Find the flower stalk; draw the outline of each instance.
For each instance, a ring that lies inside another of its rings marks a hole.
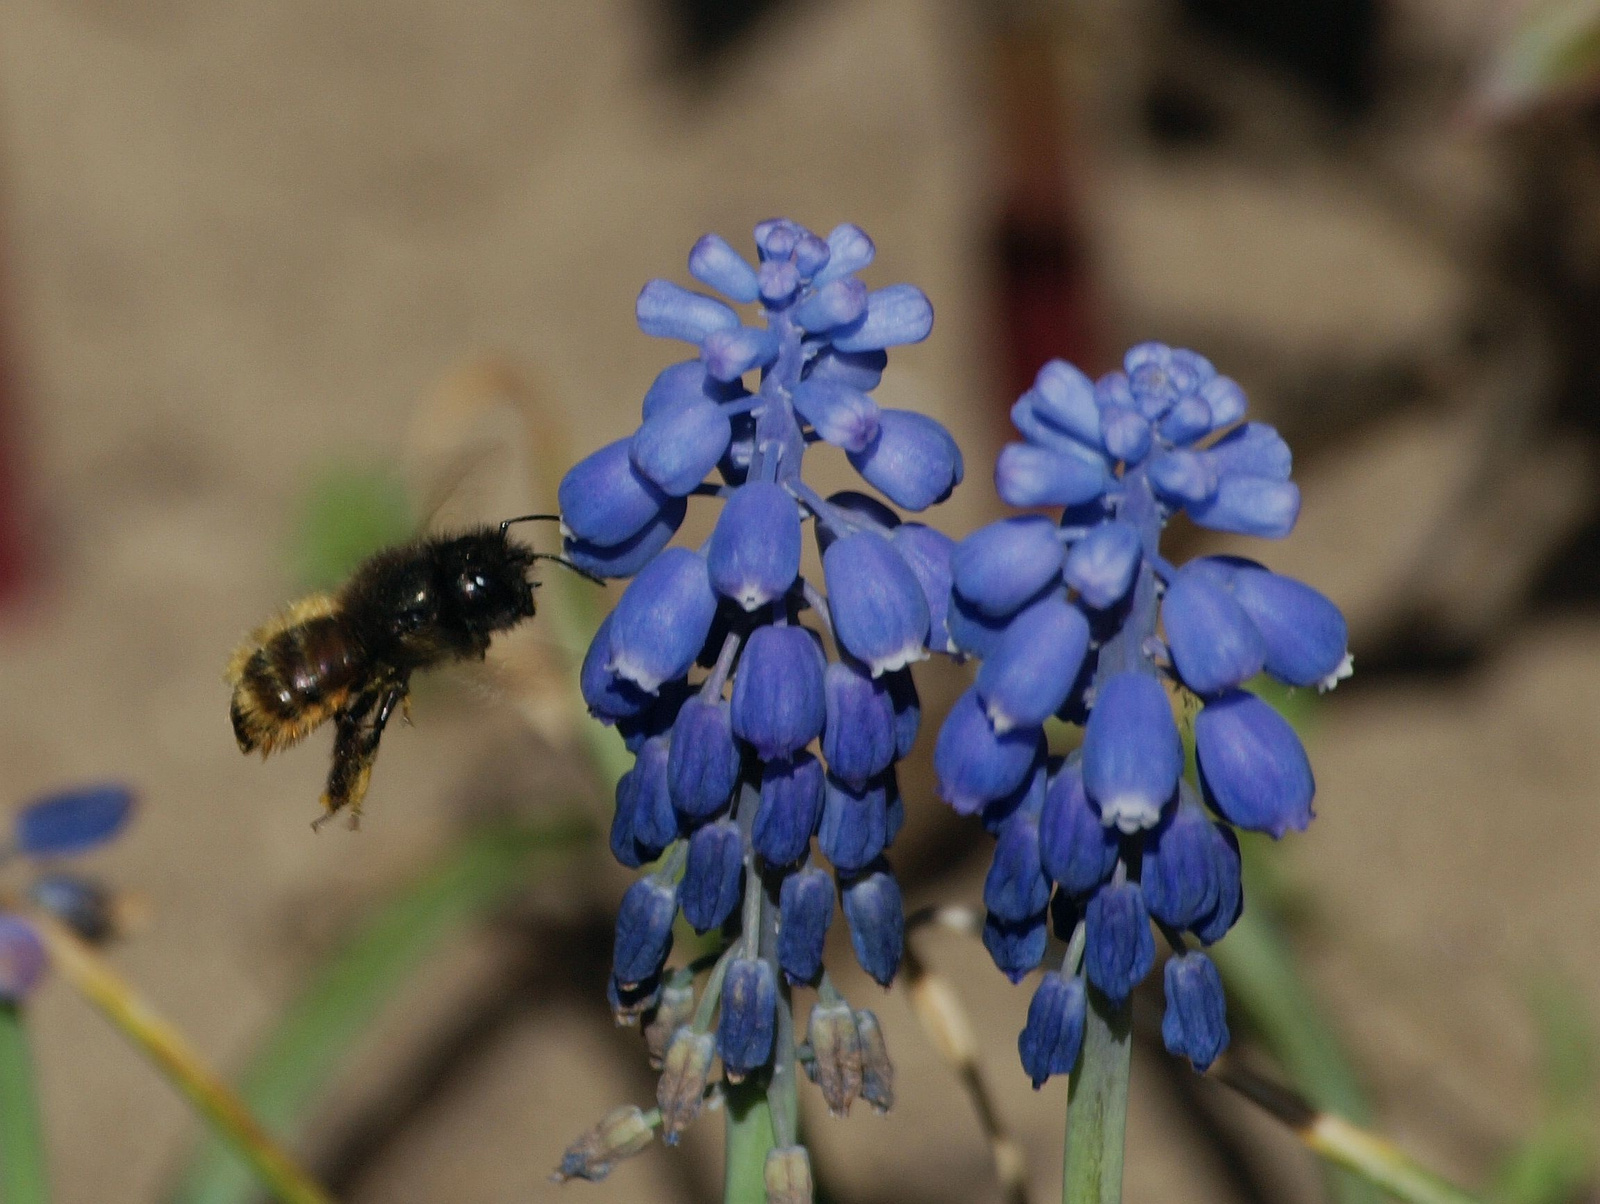
[[[1071,1077],[1064,1152],[1062,1204],[1120,1204],[1121,1199],[1127,1101],[1131,1054],[1131,1004],[1126,1000],[1116,1006],[1091,987],[1079,1071]]]
[[[249,1163],[263,1184],[284,1204],[333,1204],[333,1199],[264,1128],[240,1098],[200,1057],[183,1036],[138,995],[95,950],[60,922],[40,914],[33,919],[50,955],[51,965],[110,1022],[144,1052],[219,1133],[229,1141]]]
[[[45,1148],[29,1042],[22,1010],[18,1002],[0,1002],[0,1199],[7,1204],[47,1204],[49,1197]]]

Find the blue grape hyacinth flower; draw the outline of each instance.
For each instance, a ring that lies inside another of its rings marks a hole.
[[[895,770],[914,740],[921,715],[909,665],[951,647],[946,622],[953,541],[895,511],[920,511],[947,497],[963,476],[961,452],[940,423],[918,413],[882,407],[872,398],[892,347],[925,339],[934,318],[927,297],[910,284],[871,289],[857,277],[874,259],[874,244],[857,226],[840,225],[824,238],[785,218],[756,226],[754,264],[717,235],[704,236],[689,253],[689,275],[721,298],[655,279],[640,291],[636,315],[644,333],[688,344],[691,356],[662,370],[645,394],[638,430],[581,460],[559,485],[567,556],[585,571],[631,581],[590,645],[580,686],[593,716],[621,731],[636,761],[618,786],[610,847],[625,866],[650,869],[627,893],[618,918],[611,994],[620,1019],[656,1021],[665,969],[677,912],[697,931],[718,933],[700,1002],[677,1048],[703,1051],[712,1030],[729,1082],[766,1072],[785,1051],[791,985],[816,986],[834,1037],[809,1060],[834,1112],[846,1111],[864,1079],[861,1049],[882,1047],[874,1025],[842,1001],[823,966],[823,940],[841,910],[857,960],[873,979],[888,985],[904,949],[901,895],[886,857],[904,813]],[[660,1096],[669,1142],[696,1110],[710,1062],[685,1055],[667,1063]],[[804,478],[804,456],[817,443],[837,447],[866,487],[822,498]],[[669,546],[693,497],[721,507],[702,547]],[[823,566],[820,584],[801,576],[804,529],[809,522]],[[839,1011],[870,1031],[844,1041],[836,1032]]]
[[[1345,621],[1335,605],[1312,588],[1239,557],[1209,555],[1175,567],[1160,553],[1163,528],[1179,513],[1212,530],[1269,538],[1288,535],[1300,508],[1288,447],[1270,426],[1246,421],[1244,392],[1195,353],[1146,342],[1129,350],[1122,370],[1093,381],[1062,360],[1048,363],[1011,412],[1023,440],[1002,450],[994,472],[998,493],[1009,504],[1057,511],[1001,519],[968,536],[951,556],[948,632],[957,650],[983,661],[973,684],[949,712],[936,743],[935,766],[942,797],[962,814],[979,815],[998,840],[985,891],[985,942],[1000,969],[1017,982],[1046,959],[1051,914],[1067,955],[1046,971],[1018,1046],[1034,1085],[1073,1067],[1081,1039],[1084,992],[1066,989],[1080,978],[1113,1005],[1121,1004],[1156,963],[1152,921],[1175,951],[1166,968],[1166,1046],[1204,1070],[1228,1042],[1221,982],[1209,958],[1186,943],[1212,944],[1227,932],[1243,908],[1236,827],[1280,837],[1311,822],[1314,781],[1307,755],[1289,724],[1245,684],[1262,672],[1289,686],[1330,688],[1351,671]],[[1084,727],[1081,747],[1067,758],[1049,756],[1043,726],[1051,716]],[[1185,781],[1183,740],[1173,703],[1180,697],[1199,704],[1193,723],[1198,780]]]
[[[125,784],[107,783],[55,792],[23,806],[14,817],[9,840],[0,846],[0,860],[25,858],[37,872],[25,893],[28,904],[66,925],[85,940],[100,941],[112,936],[117,926],[116,898],[99,880],[59,869],[59,862],[88,852],[114,839],[123,831],[134,809],[134,794]],[[49,961],[45,946],[29,913],[20,910],[0,912],[0,1000],[15,1002],[28,996],[42,979]]]

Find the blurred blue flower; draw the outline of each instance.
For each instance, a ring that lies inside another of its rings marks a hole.
[[[873,401],[891,347],[921,341],[930,331],[934,312],[920,289],[904,284],[871,290],[856,276],[876,254],[869,237],[847,224],[823,238],[784,218],[757,226],[755,263],[717,235],[705,235],[689,253],[689,274],[723,300],[659,279],[643,287],[635,312],[645,334],[692,343],[698,355],[661,370],[644,397],[638,430],[574,465],[559,487],[568,555],[595,574],[633,579],[593,640],[580,675],[590,713],[621,730],[636,761],[617,789],[610,848],[622,864],[650,871],[625,894],[618,917],[610,993],[622,1019],[653,1013],[678,911],[696,931],[717,931],[723,948],[703,987],[696,1033],[706,1033],[718,1008],[717,1043],[729,1079],[762,1070],[773,1056],[777,1014],[789,1008],[789,983],[811,984],[839,1007],[822,956],[835,908],[843,908],[857,961],[879,983],[891,982],[903,953],[902,897],[884,855],[904,818],[894,767],[915,741],[921,713],[908,665],[953,647],[947,622],[954,541],[893,509],[920,511],[947,497],[964,475],[960,449],[938,421]],[[804,453],[816,442],[837,446],[869,488],[821,497],[804,479]],[[701,548],[668,547],[693,497],[721,504],[711,535]],[[993,703],[1034,719],[1039,691],[1019,665],[996,685]],[[824,568],[820,584],[801,577],[803,526],[809,520]]]
[[[952,644],[983,662],[972,688],[945,717],[934,755],[940,793],[959,813],[981,815],[998,840],[985,889],[985,943],[999,968],[1015,981],[1044,961],[1051,909],[1065,926],[1066,959],[1048,968],[1018,1046],[1034,1084],[1071,1068],[1080,1041],[1083,992],[1063,988],[1082,979],[1114,1004],[1124,999],[1155,964],[1154,920],[1175,950],[1167,966],[1167,1045],[1203,1070],[1228,1041],[1221,987],[1212,963],[1185,943],[1213,944],[1235,923],[1243,904],[1236,827],[1278,836],[1309,824],[1315,788],[1310,764],[1292,727],[1245,685],[1262,671],[1290,686],[1329,688],[1350,671],[1345,621],[1333,604],[1314,589],[1236,556],[1203,557],[1176,568],[1160,554],[1162,529],[1178,513],[1214,531],[1277,538],[1290,532],[1300,507],[1289,448],[1270,426],[1245,421],[1245,394],[1196,353],[1147,342],[1128,350],[1122,370],[1094,381],[1061,360],[1047,364],[1011,411],[1023,440],[1002,450],[994,472],[998,493],[1010,505],[1060,507],[1056,520],[1037,514],[1000,519],[967,537],[950,556],[951,590],[944,614]],[[1067,758],[1046,757],[1042,727],[1052,716],[1085,726],[1081,749]],[[1174,695],[1199,704],[1193,723],[1198,778],[1187,783]]]
[[[100,941],[114,934],[116,926],[116,899],[106,887],[94,879],[60,871],[55,864],[61,859],[79,856],[114,840],[125,828],[135,808],[135,796],[129,787],[120,783],[105,783],[51,793],[24,806],[14,816],[10,840],[0,848],[0,859],[25,858],[42,869],[25,894],[29,903],[67,926],[85,940]],[[49,963],[45,945],[28,914],[21,910],[0,912],[0,1000],[14,1002],[25,998],[40,981]]]

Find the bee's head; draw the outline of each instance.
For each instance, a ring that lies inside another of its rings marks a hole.
[[[530,552],[507,539],[503,531],[492,528],[452,541],[448,554],[442,557],[440,585],[459,621],[470,629],[485,632],[503,630],[534,614],[533,586],[528,574],[534,559]]]

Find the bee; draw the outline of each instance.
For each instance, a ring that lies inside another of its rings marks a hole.
[[[347,808],[356,827],[382,733],[397,708],[407,708],[411,674],[449,662],[484,658],[493,636],[535,615],[534,583],[528,575],[536,560],[553,560],[598,583],[604,583],[560,556],[536,551],[511,542],[508,528],[520,522],[559,521],[558,515],[525,515],[451,536],[430,536],[379,551],[360,564],[338,591],[305,596],[253,633],[232,655],[224,678],[233,689],[230,718],[241,751],[265,755],[292,746],[330,719],[335,725],[332,763],[314,829]]]

